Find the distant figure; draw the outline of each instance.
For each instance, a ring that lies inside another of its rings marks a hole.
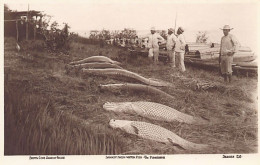
[[[138,36],[135,36],[134,42],[136,46],[139,46],[139,40]]]
[[[116,39],[114,37],[112,44],[113,42],[113,46],[116,46]]]
[[[17,42],[16,44],[16,48],[17,52],[19,52],[21,48],[20,47]]]
[[[185,54],[188,54],[189,52],[189,48],[188,44],[186,44],[185,49]]]
[[[175,37],[177,37],[176,41],[175,50],[176,60],[177,66],[181,72],[185,72],[186,71],[184,63],[184,58],[185,50],[186,42],[183,34],[184,30],[182,27],[179,27],[177,31],[177,36]]]
[[[171,67],[174,67],[172,68],[176,67],[175,64],[175,49],[174,51],[176,42],[177,39],[174,33],[174,29],[173,28],[169,28],[171,29],[168,29],[168,33],[166,45],[167,53]]]
[[[154,57],[154,63],[157,64],[158,62],[159,51],[159,47],[158,42],[161,41],[159,40],[164,41],[164,38],[160,35],[157,33],[156,32],[155,27],[152,27],[151,30],[151,34],[145,37],[142,38],[148,38],[148,43],[149,53],[148,57],[150,58]]]
[[[237,51],[239,44],[239,43],[235,37],[231,34],[229,34],[230,30],[232,30],[229,25],[225,25],[222,30],[223,30],[224,35],[221,39],[220,51],[219,60],[221,72],[224,78],[224,81],[227,82],[231,83],[232,77],[232,70],[233,56],[236,51],[237,53]]]

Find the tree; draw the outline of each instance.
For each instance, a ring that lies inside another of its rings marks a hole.
[[[46,19],[46,17],[43,22],[43,26],[41,28],[41,33],[44,37],[44,40],[49,50],[55,51],[59,49],[69,49],[69,28],[70,28],[68,24],[63,22],[64,26],[61,30],[59,27],[59,24],[55,21],[50,24],[50,19]]]
[[[109,30],[107,30],[103,29],[99,34],[99,38],[102,39],[108,40],[111,39],[111,35]]]
[[[125,29],[121,31],[122,35],[123,38],[130,39],[135,37],[136,35],[136,30],[131,29],[129,28],[125,28]]]

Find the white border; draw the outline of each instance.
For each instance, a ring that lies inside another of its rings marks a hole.
[[[0,71],[1,75],[0,78],[1,84],[1,104],[0,127],[1,132],[0,135],[0,162],[6,164],[44,164],[76,164],[80,163],[89,164],[104,164],[108,165],[113,164],[148,164],[152,165],[157,164],[190,164],[194,165],[209,164],[215,165],[213,164],[227,164],[231,165],[234,164],[238,165],[239,164],[243,165],[248,164],[259,164],[260,160],[259,150],[257,154],[242,154],[242,159],[223,159],[221,154],[190,155],[166,155],[166,160],[158,159],[160,160],[148,159],[150,160],[142,159],[122,159],[124,160],[116,159],[106,159],[106,155],[92,156],[64,156],[67,158],[64,160],[29,160],[29,156],[4,156],[4,113],[4,89],[3,82],[4,74],[3,70],[4,62],[4,48],[4,36],[3,38],[4,30],[3,26],[4,22],[3,19],[4,3],[34,3],[38,2],[42,3],[43,1],[37,0],[29,0],[31,1],[19,0],[14,1],[8,0],[4,0],[0,2],[1,9],[0,10],[0,18],[1,22],[0,31],[0,43],[1,58],[0,63],[1,67]],[[167,0],[163,1],[155,0],[141,0],[143,1],[135,0],[86,0],[78,0],[75,2],[75,0],[57,0],[54,2],[49,0],[45,0],[44,3],[49,3],[51,4],[56,3],[109,3],[113,2],[120,3],[180,3],[242,3],[257,3],[258,9],[260,9],[260,5],[259,0],[228,0],[230,1],[222,0],[215,1],[203,0],[195,0],[197,1],[187,0],[182,1],[180,0]],[[260,43],[260,35],[259,30],[257,34],[258,41],[257,42],[259,46]],[[258,20],[260,15],[260,10],[258,10]],[[260,29],[260,22],[258,21],[258,29]],[[260,48],[258,47],[258,52],[260,52]],[[228,154],[231,155],[237,155],[235,154]],[[258,145],[259,143],[259,137],[258,139]]]

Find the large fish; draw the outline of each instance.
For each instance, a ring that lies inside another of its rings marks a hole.
[[[69,64],[72,65],[85,63],[96,62],[105,62],[119,65],[122,63],[112,60],[109,58],[105,56],[92,56],[78,61],[74,61]]]
[[[113,128],[118,128],[130,134],[136,135],[142,138],[147,139],[148,139],[164,143],[174,145],[172,146],[177,146],[183,149],[190,150],[197,150],[197,151],[205,149],[209,146],[208,145],[202,144],[198,144],[191,142],[188,141],[180,137],[174,133],[160,126],[149,123],[136,121],[120,120],[111,119],[109,123],[109,125]]]
[[[100,90],[102,91],[107,90],[112,92],[116,91],[125,90],[132,91],[130,90],[139,91],[143,91],[148,93],[152,95],[159,95],[163,98],[166,98],[173,101],[175,98],[174,96],[170,95],[163,91],[154,87],[148,85],[138,84],[129,83],[125,83],[123,84],[113,84],[99,85]]]
[[[159,104],[160,103],[149,102],[140,101],[136,102],[108,102],[103,105],[103,108],[108,111],[121,112],[132,114],[137,114],[143,117],[161,121],[165,121],[169,122],[176,121],[183,123],[193,124],[198,125],[206,124],[210,123],[208,121],[201,118],[196,117],[185,114],[165,105]]]
[[[98,75],[102,75],[121,76],[137,80],[143,83],[148,85],[162,87],[167,86],[171,86],[172,84],[170,83],[158,80],[149,79],[142,76],[136,73],[123,69],[120,69],[108,68],[106,69],[82,69],[83,74],[84,73]]]
[[[68,69],[72,69],[77,68],[81,69],[84,68],[101,69],[108,68],[115,68],[122,69],[122,67],[118,66],[118,65],[106,62],[92,62],[90,63],[85,63],[72,65],[68,64],[70,65],[67,65]]]

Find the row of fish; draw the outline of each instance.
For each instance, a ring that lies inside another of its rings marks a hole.
[[[101,75],[114,76],[118,76],[130,78],[148,85],[161,87],[162,86],[171,86],[171,84],[160,80],[158,80],[146,78],[138,74],[124,69],[120,66],[118,66],[122,64],[118,62],[110,59],[110,58],[103,56],[93,56],[88,58],[81,60],[73,62],[66,66],[66,69],[71,69],[75,68],[79,70],[81,70],[82,73],[92,75]]]
[[[120,63],[112,60],[107,57],[103,56],[93,56],[79,61],[71,62],[69,65],[70,68],[80,68],[83,73],[98,75],[116,75],[128,77],[135,79],[147,85],[126,83],[124,84],[108,84],[99,86],[101,90],[109,90],[113,89],[124,90],[122,89],[132,90],[145,91],[149,93],[161,95],[172,100],[174,97],[152,86],[170,86],[171,84],[166,82],[147,79],[135,73],[123,69],[118,65],[122,65]],[[171,122],[175,121],[183,123],[199,125],[207,124],[209,122],[206,120],[201,118],[188,115],[178,111],[170,107],[158,103],[150,102],[138,101],[140,102],[108,102],[103,105],[104,110],[113,112],[118,113],[123,113],[134,114],[150,119],[161,121]],[[180,137],[174,133],[160,126],[145,122],[136,121],[120,120],[110,119],[109,125],[113,128],[118,128],[130,134],[136,135],[142,138],[156,141],[172,145],[182,149],[193,150],[202,150],[208,146],[203,144],[198,144],[190,142]],[[103,67],[107,69],[99,69]],[[89,69],[84,69],[87,67]]]

